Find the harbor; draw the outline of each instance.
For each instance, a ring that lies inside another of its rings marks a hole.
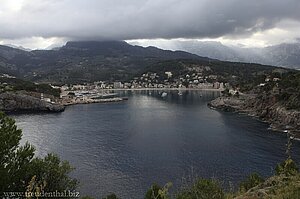
[[[66,106],[78,104],[83,104],[100,103],[119,102],[124,101],[129,99],[125,97],[119,97],[118,94],[114,93],[101,92],[95,91],[87,91],[79,90],[81,91],[67,92],[62,92],[62,94],[60,100],[60,104]]]

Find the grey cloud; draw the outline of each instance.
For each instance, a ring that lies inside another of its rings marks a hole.
[[[0,4],[0,38],[9,39],[14,39],[34,36],[47,38],[50,37],[61,37],[79,40],[104,39],[113,39],[126,40],[130,39],[177,38],[214,38],[222,36],[229,37],[246,37],[258,31],[273,28],[282,20],[287,20],[300,21],[300,0],[183,0],[70,0],[29,0],[23,2],[22,8],[18,11],[11,11],[7,8],[2,10]]]

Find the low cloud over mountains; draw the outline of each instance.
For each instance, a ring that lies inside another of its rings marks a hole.
[[[36,38],[51,39],[55,38],[69,40],[121,40],[166,38],[164,39],[179,38],[225,38],[234,40],[236,39],[269,39],[272,43],[284,37],[291,41],[295,40],[299,31],[300,15],[300,0],[255,0],[251,1],[229,0],[220,1],[218,0],[189,0],[185,1],[177,0],[86,0],[30,0],[26,1],[22,0],[2,0],[0,7],[0,41],[14,41],[20,45],[19,41],[25,38]],[[269,30],[273,31],[268,33],[268,38],[258,35],[261,33]],[[31,42],[43,42],[37,39]]]

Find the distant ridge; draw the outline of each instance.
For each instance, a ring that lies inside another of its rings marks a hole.
[[[99,80],[114,79],[120,80],[129,78],[133,74],[159,61],[168,60],[184,59],[209,60],[209,58],[201,57],[197,55],[182,51],[176,51],[164,50],[154,47],[144,47],[131,45],[124,41],[69,41],[65,45],[58,49],[52,50],[33,50],[29,52],[6,46],[0,46],[0,72],[12,74],[18,77],[33,81],[50,82],[87,82]]]
[[[225,61],[256,63],[278,66],[300,69],[300,43],[285,43],[278,45],[271,46],[263,48],[246,48],[235,46],[231,46],[225,45],[220,42],[208,41],[179,41],[174,44],[175,46],[174,48],[182,50],[199,55],[200,56],[208,57]]]
[[[22,47],[24,46],[18,46],[10,44],[3,44],[6,46],[18,49],[25,51],[30,51],[33,49]]]

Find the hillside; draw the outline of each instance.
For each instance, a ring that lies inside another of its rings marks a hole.
[[[174,60],[162,61],[154,64],[146,68],[143,72],[154,72],[161,76],[165,76],[164,72],[168,71],[172,72],[173,76],[171,77],[174,79],[187,75],[191,76],[193,73],[203,77],[211,76],[213,81],[225,82],[229,83],[233,86],[239,87],[243,87],[251,85],[259,84],[265,77],[274,73],[287,73],[294,70],[284,68],[276,67],[265,65],[248,63],[232,62],[227,62],[215,60],[198,60],[183,59],[179,60]],[[193,80],[192,76],[190,79]]]
[[[39,111],[46,112],[60,112],[64,110],[64,106],[62,106],[56,103],[57,100],[60,95],[60,90],[52,88],[50,85],[44,84],[37,84],[19,79],[4,74],[0,76],[0,111],[9,112],[31,111],[37,112],[35,111],[41,112]],[[45,99],[50,99],[50,101],[44,100]],[[42,92],[44,99],[42,99]]]
[[[60,91],[61,90],[52,88],[50,85],[46,84],[36,84],[29,81],[27,81],[15,78],[11,78],[0,76],[0,93],[2,93],[8,91],[25,91],[30,92],[43,93],[49,95],[51,95],[55,97],[59,97],[60,95]]]
[[[287,67],[291,68],[300,69],[300,43],[285,43],[278,45],[271,46],[263,48],[246,48],[242,47],[225,45],[219,42],[207,41],[179,41],[172,44],[173,49],[177,49],[182,50],[202,56],[225,61],[258,63],[269,65]]]
[[[252,116],[258,117],[259,119],[269,123],[271,128],[275,130],[286,132],[287,130],[291,130],[294,135],[298,138],[300,138],[300,97],[299,93],[300,87],[300,72],[294,71],[290,71],[286,73],[279,73],[274,71],[268,75],[264,75],[261,77],[257,76],[251,81],[243,81],[239,86],[235,88],[235,92],[226,89],[222,96],[210,102],[208,105],[215,108],[225,111],[231,111],[242,112]]]
[[[246,70],[250,70],[248,66],[252,67],[251,72],[254,73],[266,67],[259,64],[253,64],[239,63],[237,62],[261,63],[294,67],[298,62],[299,46],[296,44],[284,44],[263,49],[250,49],[229,47],[216,42],[206,42],[180,43],[179,48],[199,55],[192,54],[182,51],[174,51],[164,50],[154,47],[144,47],[131,45],[123,41],[73,41],[65,43],[66,45],[54,50],[35,50],[30,52],[6,46],[0,46],[0,72],[14,75],[20,78],[36,82],[57,83],[57,84],[90,82],[102,80],[121,81],[125,81],[132,78],[136,74],[142,73],[149,68],[158,66],[165,62],[172,62],[172,60],[186,60],[195,61],[203,65],[213,65],[223,71],[227,70],[230,75],[234,67],[235,73],[231,75],[240,75],[237,73],[243,73],[243,67],[247,65]],[[206,58],[206,56],[223,60],[233,61],[235,63],[218,61],[213,59]]]
[[[147,47],[133,46],[123,41],[89,41],[87,42],[69,42],[64,46],[57,50],[36,50],[29,52],[4,46],[0,46],[0,71],[15,75],[21,78],[33,81],[42,82],[68,83],[81,82],[89,82],[101,80],[123,80],[129,78],[138,71],[142,70],[147,66],[163,60],[188,59],[206,60],[209,58],[203,58],[186,52],[178,51],[171,51],[163,50],[153,47]]]

